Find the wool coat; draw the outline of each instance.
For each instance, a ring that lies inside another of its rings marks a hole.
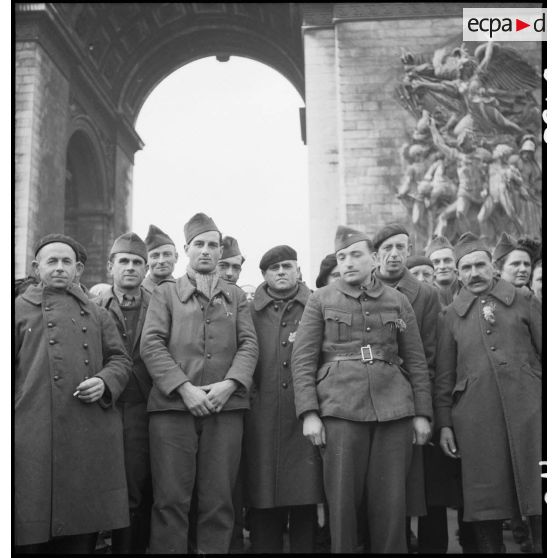
[[[443,310],[441,317],[435,392],[437,426],[453,428],[462,463],[462,478],[464,502],[464,521],[480,521],[510,518],[514,512],[514,491],[517,497],[521,514],[526,516],[541,514],[542,500],[539,462],[542,458],[542,368],[541,364],[542,336],[541,303],[531,294],[525,295],[504,280],[496,280],[491,290],[478,296],[463,288],[452,304]]]
[[[198,387],[228,379],[236,380],[239,385],[221,411],[249,409],[249,392],[258,355],[257,340],[245,295],[239,287],[226,283],[220,278],[209,301],[199,293],[185,274],[176,280],[162,282],[153,292],[147,313],[140,344],[140,353],[153,380],[153,385],[148,402],[148,411],[188,411],[176,389],[187,380]]]
[[[45,542],[53,537],[88,533],[125,527],[129,524],[127,492],[124,465],[122,424],[120,416],[114,405],[129,379],[131,363],[109,314],[90,300],[77,285],[72,285],[63,292],[40,285],[30,287],[15,302],[15,400],[14,409],[15,545],[24,545]],[[73,395],[77,385],[87,377],[99,376],[107,386],[102,399],[94,403],[83,403]]]
[[[323,502],[321,458],[318,449],[305,439],[302,433],[302,424],[296,417],[291,366],[291,357],[293,345],[304,307],[312,291],[301,283],[296,294],[291,301],[275,301],[268,295],[264,283],[257,288],[251,310],[259,346],[259,357],[254,376],[254,386],[251,401],[251,409],[246,418],[244,445],[245,453],[246,488],[249,506],[257,508],[267,508],[313,504]]]
[[[316,291],[309,297],[296,336],[292,358],[296,413],[299,417],[309,411],[316,411],[322,416],[330,416],[355,421],[388,421],[416,415],[432,417],[431,397],[429,376],[415,315],[407,298],[402,294],[372,277],[372,282],[363,290],[339,280]],[[370,364],[357,360],[323,362],[323,353],[354,354],[368,344],[375,350],[397,355],[403,360],[401,364],[395,357],[389,362],[377,360]]]

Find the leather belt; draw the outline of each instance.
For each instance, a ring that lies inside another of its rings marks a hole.
[[[322,352],[322,362],[324,363],[337,361],[358,360],[368,364],[378,360],[391,364],[401,365],[403,362],[399,355],[391,351],[387,351],[380,349],[372,349],[370,345],[360,347],[360,352],[356,353],[350,353],[342,354],[330,352]]]

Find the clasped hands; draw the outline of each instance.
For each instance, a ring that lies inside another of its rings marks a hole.
[[[225,380],[202,386],[195,386],[189,381],[179,386],[177,390],[183,400],[184,404],[193,416],[205,416],[220,412],[230,397],[237,388],[236,382],[230,378]]]

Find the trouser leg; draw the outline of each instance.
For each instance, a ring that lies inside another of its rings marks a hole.
[[[411,461],[412,451],[412,419],[406,418],[382,423],[374,423],[373,429],[367,478],[367,494],[369,523],[370,553],[406,553],[406,480]]]
[[[502,542],[502,520],[490,520],[488,521],[479,521],[473,522],[478,549],[479,554],[499,553],[501,552]]]
[[[118,406],[123,420],[124,436],[124,457],[129,501],[130,527],[112,531],[112,552],[116,554],[145,554],[149,542],[150,522],[152,499],[152,493],[149,456],[149,434],[148,415],[145,402],[119,402]]]
[[[478,553],[478,549],[476,541],[476,537],[473,523],[463,521],[463,508],[459,507],[457,515],[459,532],[459,543],[462,547],[463,553]]]
[[[149,423],[151,464],[154,500],[151,521],[150,554],[188,553],[188,534],[189,528],[188,515],[196,471],[196,458],[198,439],[194,417],[187,412],[158,412],[151,414]]]
[[[446,507],[438,506],[427,507],[427,515],[418,518],[418,541],[420,554],[443,554],[447,553],[448,547],[448,533],[447,512]]]
[[[233,492],[239,469],[243,428],[243,411],[227,411],[203,418],[202,422],[197,462],[198,472],[197,478],[198,494],[198,524],[197,534],[198,552],[203,553],[227,554],[229,548],[234,522]]]
[[[534,553],[543,553],[542,538],[542,515],[537,515],[528,517],[530,530]]]
[[[289,509],[289,531],[290,553],[313,553],[315,548],[316,532],[317,505],[302,505],[300,506],[291,506]]]
[[[324,487],[328,503],[331,538],[331,553],[352,553],[356,551],[358,543],[357,538],[357,512],[364,492],[366,473],[369,455],[371,423],[350,421],[331,417],[324,417],[323,422],[325,427],[327,444],[322,451],[323,463]]]
[[[286,508],[271,508],[265,509],[251,508],[251,528],[250,532],[251,548],[251,553],[268,553],[279,554],[283,552],[283,527],[285,522]]]
[[[243,535],[243,529],[244,525],[243,516],[243,476],[242,455],[241,458],[241,463],[239,467],[239,471],[233,492],[234,521],[233,532],[229,549],[229,553],[243,553],[244,544]]]
[[[51,552],[54,554],[92,554],[94,553],[97,536],[97,532],[93,533],[68,536],[57,537],[52,540],[52,545]]]

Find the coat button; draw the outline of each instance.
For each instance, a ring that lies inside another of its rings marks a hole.
[[[85,332],[87,331],[87,327],[83,326],[85,327],[82,327],[82,331]]]
[[[89,364],[89,360],[87,359],[85,359],[84,362],[85,365],[88,365]]]
[[[55,344],[55,340],[51,339],[50,341],[49,339],[49,344],[51,345]]]
[[[287,325],[287,323],[283,321],[281,324],[282,327],[286,327]]]
[[[339,317],[336,316],[335,319],[335,321],[339,321]]]
[[[49,311],[52,309],[50,307],[46,306],[45,309],[45,311]]]
[[[482,299],[484,300],[481,300],[481,303],[484,304],[486,303],[486,300]]]
[[[283,347],[287,346],[287,341],[282,341],[281,344]]]
[[[368,300],[368,298],[367,297],[363,297],[362,300],[363,302],[367,302]]]
[[[495,346],[491,346],[490,349],[491,351],[495,351],[496,349],[496,347]]]
[[[370,312],[369,311],[365,311],[365,315],[368,316],[370,315]]]
[[[84,343],[83,346],[86,350],[88,347],[88,343]]]
[[[85,313],[82,309],[80,312],[81,317],[82,316],[86,315],[85,314]]]
[[[369,327],[366,327],[366,331],[369,332],[371,331],[371,327],[367,326]]]
[[[274,307],[274,311],[275,309],[276,311],[280,308],[279,307],[278,305],[274,305],[273,309]]]
[[[127,335],[124,331],[122,334],[123,339],[124,338],[128,337],[127,336]]]
[[[201,311],[204,311],[204,306],[202,306],[200,307]]]
[[[211,358],[211,354],[207,353],[206,355],[207,359],[210,359]]]
[[[283,367],[288,367],[288,361],[283,361],[282,364]]]
[[[211,320],[207,319],[205,320],[208,325],[210,322],[210,321]]]
[[[52,322],[48,322],[47,327],[51,328],[55,326],[54,325]]]
[[[282,387],[286,389],[288,386],[287,382],[284,382],[280,385],[282,385]]]
[[[53,378],[54,381],[58,381],[59,380],[59,376],[58,375],[54,375]]]
[[[491,330],[486,330],[486,334],[491,334],[492,333]]]

